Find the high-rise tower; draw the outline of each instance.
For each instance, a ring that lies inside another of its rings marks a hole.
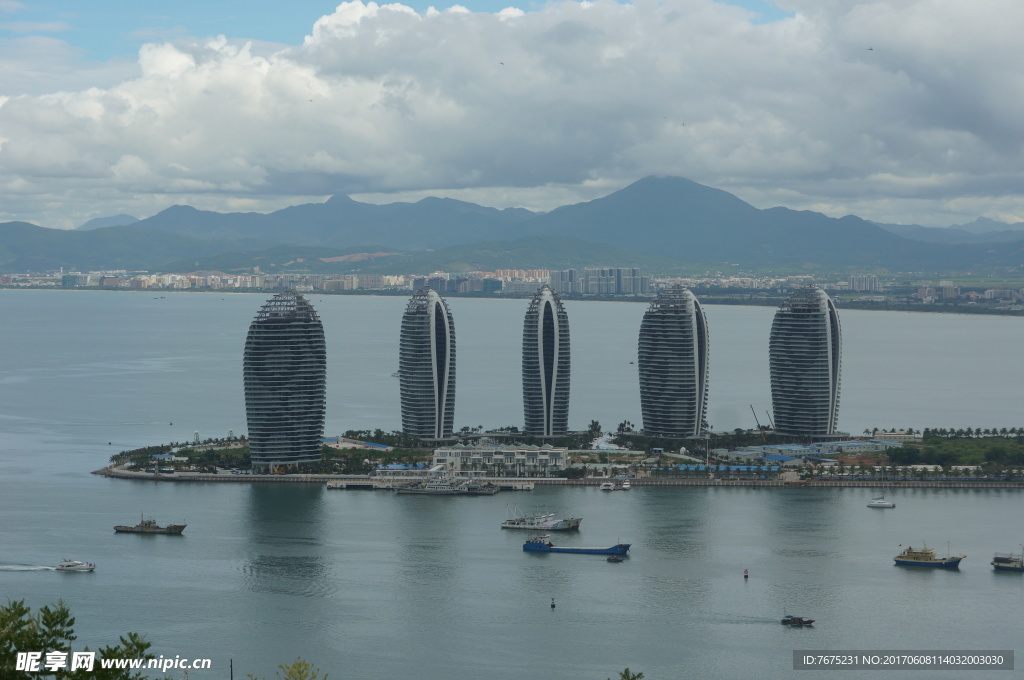
[[[286,290],[265,303],[250,326],[244,348],[243,379],[251,458],[254,469],[320,461],[325,415],[326,387],[326,345],[322,323],[312,306],[303,296]]]
[[[540,437],[564,436],[568,429],[568,418],[570,375],[570,352],[568,319],[562,303],[549,286],[543,285],[535,295],[525,315],[523,335],[523,356],[522,369],[525,424],[524,434]]]
[[[810,436],[832,434],[836,431],[840,388],[841,342],[840,322],[834,303],[825,292],[811,284],[795,290],[776,312],[771,330],[769,353],[771,386],[775,428],[779,433]]]
[[[425,287],[416,292],[408,303],[402,319],[399,363],[402,421],[404,434],[427,440],[450,438],[453,431],[455,388],[455,334],[452,316],[444,300],[432,289]]]
[[[675,286],[660,292],[644,315],[639,335],[638,362],[643,430],[648,435],[679,438],[699,435],[705,427],[708,390],[709,360],[708,332],[705,314],[695,296],[683,286]]]

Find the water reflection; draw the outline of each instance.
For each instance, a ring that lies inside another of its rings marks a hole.
[[[317,485],[274,483],[250,485],[246,523],[249,534],[248,555],[241,567],[246,588],[253,591],[310,597],[321,597],[334,592],[336,588],[331,577],[330,556],[326,554],[322,532],[323,488]]]

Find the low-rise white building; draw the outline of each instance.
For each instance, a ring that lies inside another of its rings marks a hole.
[[[550,476],[555,472],[564,469],[568,464],[567,449],[546,444],[542,446],[524,446],[470,445],[458,444],[453,446],[434,450],[432,464],[437,465],[445,465],[449,469],[460,473],[477,472],[489,475],[506,476]]]

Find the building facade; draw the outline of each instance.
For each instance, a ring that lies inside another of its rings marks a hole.
[[[709,359],[709,341],[706,317],[700,304],[689,290],[680,285],[662,291],[644,314],[638,341],[638,366],[644,435],[678,438],[699,435],[705,428],[708,393]]]
[[[775,430],[783,434],[809,436],[832,434],[836,431],[840,394],[841,344],[840,322],[834,303],[825,292],[810,283],[794,291],[776,312],[771,330],[769,351],[771,387]]]
[[[455,392],[455,334],[452,316],[445,302],[437,292],[427,286],[416,292],[408,303],[402,319],[400,341],[399,369],[403,433],[425,440],[439,440],[451,438],[453,430]]]
[[[291,290],[275,296],[260,309],[250,326],[244,347],[243,376],[249,442],[253,469],[268,469],[320,461],[325,417],[326,389],[326,345],[322,323],[312,306],[302,295]]]
[[[561,301],[548,285],[543,285],[533,298],[525,316],[523,336],[522,378],[525,425],[524,434],[539,437],[564,436],[568,430],[569,393],[570,389],[570,348],[568,318]]]
[[[461,445],[436,449],[433,454],[432,465],[444,465],[445,468],[461,474],[522,477],[531,476],[550,476],[554,473],[567,467],[569,462],[567,449],[546,444],[542,446],[513,446]]]

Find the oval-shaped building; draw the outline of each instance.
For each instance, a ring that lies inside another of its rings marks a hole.
[[[644,314],[638,340],[638,363],[643,429],[644,435],[679,438],[699,435],[705,428],[708,393],[709,359],[708,329],[704,311],[694,295],[683,286],[675,286],[661,291]]]
[[[836,432],[839,404],[841,357],[841,328],[835,305],[826,293],[812,283],[794,291],[776,312],[771,329],[769,352],[771,388],[775,431],[781,434],[808,436],[828,435]]]
[[[326,390],[326,343],[322,324],[312,305],[301,295],[292,290],[277,294],[261,308],[249,328],[244,350],[243,378],[249,442],[253,468],[270,470],[278,467],[320,462],[325,416]]]
[[[437,292],[427,286],[414,293],[407,306],[402,318],[400,341],[399,369],[403,433],[424,440],[440,440],[450,438],[453,432],[455,389],[455,334],[452,316],[445,302]]]
[[[548,285],[543,285],[535,295],[526,313],[524,321],[522,375],[525,425],[524,434],[544,438],[567,435],[568,421],[570,378],[570,351],[568,317],[558,296]]]

